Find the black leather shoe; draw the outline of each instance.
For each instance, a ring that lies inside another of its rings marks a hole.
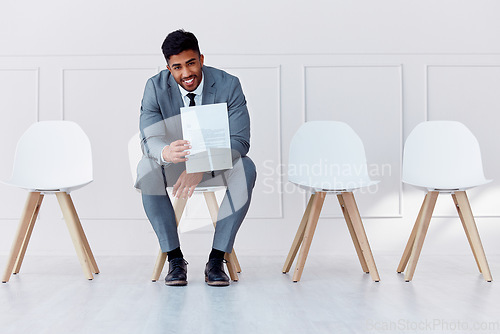
[[[171,286],[183,286],[187,285],[187,262],[182,258],[176,258],[169,261],[169,269],[168,273],[165,278],[165,284]]]
[[[205,273],[205,280],[209,286],[228,286],[230,283],[229,277],[227,275],[224,271],[223,265],[224,261],[223,259],[214,258],[209,260],[210,261],[206,264]]]

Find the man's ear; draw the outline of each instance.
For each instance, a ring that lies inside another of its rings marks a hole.
[[[202,67],[204,63],[204,55],[202,54],[200,54],[200,63]]]

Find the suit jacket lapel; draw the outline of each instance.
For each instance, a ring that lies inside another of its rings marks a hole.
[[[203,93],[202,101],[202,105],[213,104],[215,103],[215,98],[216,92],[215,81],[212,75],[209,70],[205,67],[203,67],[204,82]]]
[[[185,106],[184,105],[181,94],[173,76],[168,72],[166,85],[167,89],[166,94],[164,101],[165,102],[165,106],[161,108],[163,116],[166,126],[166,138],[168,142],[169,142],[183,138],[182,134],[182,130],[180,114],[180,108]]]
[[[170,109],[172,114],[168,115],[168,117],[169,117],[180,114],[180,107],[184,107],[184,103],[182,99],[182,96],[179,90],[178,85],[172,75],[168,74],[168,92],[169,96],[168,101],[170,101],[171,105],[169,109]]]

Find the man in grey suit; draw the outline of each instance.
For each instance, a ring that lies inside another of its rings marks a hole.
[[[189,198],[198,184],[203,186],[224,185],[228,188],[220,207],[211,251],[205,269],[205,279],[208,284],[214,286],[229,286],[229,279],[224,270],[223,264],[224,254],[231,252],[237,232],[247,212],[256,178],[256,169],[251,159],[246,156],[250,145],[250,122],[245,98],[238,78],[218,69],[204,66],[204,57],[200,52],[197,39],[192,33],[178,30],[168,34],[162,46],[162,50],[167,62],[167,68],[147,81],[141,106],[140,123],[141,142],[143,157],[138,166],[136,187],[141,189],[144,209],[157,235],[162,251],[168,254],[169,270],[165,280],[166,285],[187,285],[187,264],[181,252],[174,211],[169,197],[166,191],[166,186],[173,186],[173,197]],[[211,104],[227,102],[233,169],[200,173],[186,173],[185,163],[189,158],[190,143],[182,139],[180,107]]]

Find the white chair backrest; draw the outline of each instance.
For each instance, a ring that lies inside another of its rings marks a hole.
[[[343,122],[331,121],[311,121],[302,125],[291,140],[288,170],[288,180],[296,184],[317,189],[334,190],[350,190],[375,184],[379,181],[372,181],[368,175],[365,152],[362,141],[350,126]]]
[[[130,169],[134,184],[135,184],[137,176],[137,166],[143,155],[140,142],[141,141],[139,132],[135,133],[130,139],[128,143],[128,149]]]
[[[25,132],[17,143],[12,176],[8,183],[30,190],[63,190],[69,192],[93,181],[92,170],[92,158],[91,145],[89,139],[79,125],[70,121],[42,121],[31,125]]]
[[[468,128],[460,122],[452,121],[429,121],[418,124],[409,135],[405,143],[403,159],[403,173],[402,178],[403,182],[419,187],[435,190],[467,189],[490,182],[484,176],[479,143],[476,138]]]

